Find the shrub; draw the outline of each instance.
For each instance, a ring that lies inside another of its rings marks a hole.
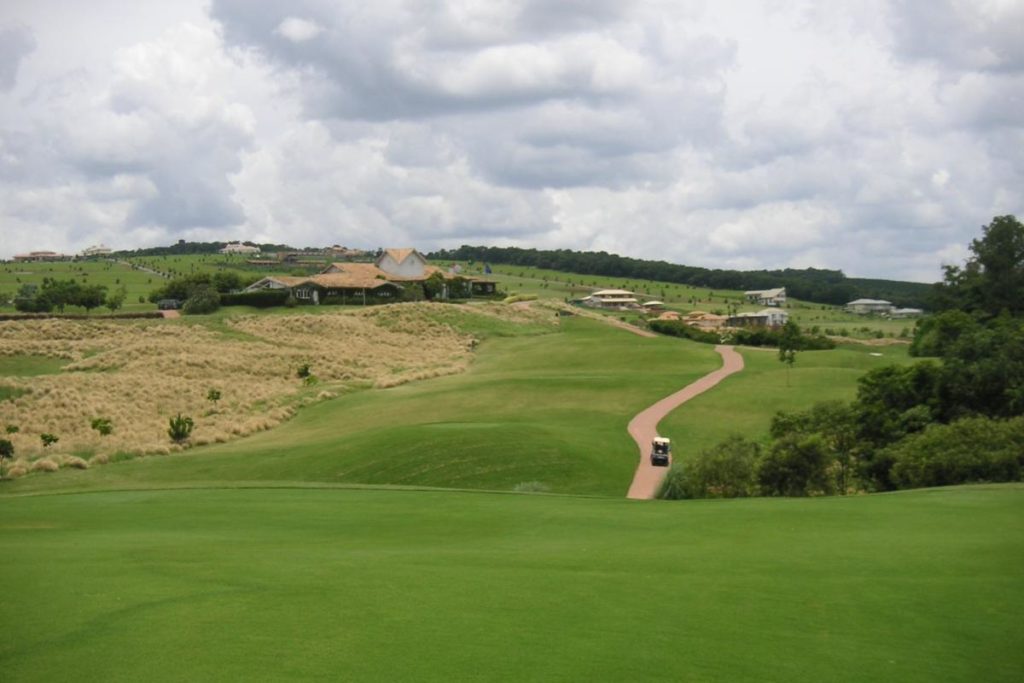
[[[178,415],[169,419],[169,425],[168,434],[172,441],[176,443],[183,443],[189,438],[194,427],[194,421],[189,416],[183,416],[179,413]]]
[[[63,460],[63,464],[65,467],[69,467],[77,469],[89,469],[89,462],[78,456],[66,456]]]
[[[684,499],[689,497],[686,493],[684,478],[684,472],[682,466],[678,463],[670,466],[657,491],[656,498],[667,500],[677,500]]]
[[[7,424],[4,431],[8,434],[14,434],[19,432],[20,430],[19,426],[11,424]]]
[[[297,368],[296,376],[301,379],[305,379],[311,375],[310,363],[304,363]]]
[[[687,462],[682,474],[680,485],[685,498],[731,498],[753,496],[757,491],[757,465],[761,456],[760,445],[735,434],[713,448],[702,452],[695,458]]]
[[[96,418],[91,421],[91,428],[96,431],[102,436],[107,436],[111,434],[113,430],[111,420],[108,418]]]
[[[220,296],[216,290],[210,286],[200,285],[193,290],[191,295],[185,302],[182,308],[183,312],[187,315],[204,314],[212,313],[219,309],[220,305]]]
[[[290,295],[289,291],[284,289],[275,290],[265,289],[260,291],[220,294],[220,304],[224,306],[249,306],[259,308],[266,308],[286,305]]]
[[[651,330],[662,334],[689,339],[700,342],[707,343],[716,344],[720,343],[721,338],[717,333],[705,331],[688,325],[681,321],[663,320],[651,320],[648,325]]]
[[[830,459],[827,453],[827,447],[820,435],[815,434],[808,436],[789,435],[775,442],[770,450],[760,462],[757,475],[762,494],[774,496],[801,496],[832,493],[832,488],[829,473]]]
[[[40,439],[44,448],[46,448],[58,442],[60,438],[50,433],[40,433]]]
[[[953,485],[971,482],[990,481],[1000,482],[1021,480],[1024,467],[1024,416],[1004,421],[980,417],[963,419],[947,425],[933,424],[922,432],[909,436],[882,452],[885,459],[891,462],[891,476],[894,484],[899,488]]]
[[[209,388],[207,395],[207,400],[212,402],[216,405],[222,397],[222,394],[220,390],[213,388]]]

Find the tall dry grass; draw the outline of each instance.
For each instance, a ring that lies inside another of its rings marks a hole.
[[[71,361],[59,374],[30,377],[6,377],[4,383],[28,392],[12,400],[0,402],[0,424],[17,424],[21,430],[12,436],[22,470],[44,453],[38,435],[43,432],[55,433],[61,440],[45,454],[95,453],[94,463],[102,463],[115,453],[164,454],[180,449],[167,436],[168,417],[180,412],[196,420],[191,445],[222,442],[271,428],[292,416],[299,405],[329,398],[355,387],[388,387],[415,380],[462,372],[469,365],[474,339],[435,318],[436,304],[401,304],[354,311],[339,311],[320,315],[246,316],[226,320],[230,329],[240,334],[224,334],[199,322],[42,320],[0,322],[0,355],[46,355]],[[502,317],[528,323],[550,316],[496,304],[474,308],[467,314]],[[309,363],[320,384],[306,389],[294,374],[300,364]],[[103,437],[90,427],[91,419],[102,416],[112,419],[114,433]],[[209,388],[219,389],[223,397],[216,405],[206,399]],[[82,466],[65,458],[53,458],[70,466]]]

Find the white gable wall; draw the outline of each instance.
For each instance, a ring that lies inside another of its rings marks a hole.
[[[419,277],[424,275],[426,266],[426,260],[417,252],[413,252],[406,257],[400,264],[386,251],[377,261],[377,267],[389,274],[404,277]]]

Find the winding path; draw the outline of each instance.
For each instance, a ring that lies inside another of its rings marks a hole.
[[[667,467],[655,467],[650,464],[650,457],[651,442],[657,434],[657,424],[671,411],[687,401],[715,386],[724,378],[743,369],[744,365],[742,356],[731,346],[719,345],[714,348],[723,359],[722,367],[710,373],[649,407],[634,417],[628,425],[629,433],[637,444],[640,452],[640,460],[626,498],[633,499],[650,499],[654,497],[661,482],[667,471]]]

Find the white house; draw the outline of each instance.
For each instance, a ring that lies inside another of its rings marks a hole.
[[[893,310],[894,306],[890,301],[862,298],[850,302],[845,305],[845,310],[858,314],[889,314]]]
[[[756,326],[777,327],[785,325],[788,320],[788,313],[783,310],[769,308],[756,312],[750,312],[740,313],[729,317],[725,324],[730,327],[749,327]]]
[[[377,267],[390,275],[407,278],[421,278],[427,276],[426,270],[428,266],[426,258],[414,248],[402,248],[398,249],[385,249],[375,262]]]
[[[85,249],[81,253],[81,257],[97,257],[110,255],[112,253],[112,249],[101,244],[99,245],[91,246]]]
[[[923,309],[915,308],[894,308],[889,312],[890,318],[906,318],[922,316],[924,312]]]
[[[246,245],[239,242],[240,243],[229,243],[219,250],[219,253],[224,254],[243,254],[252,255],[261,253],[259,247]]]
[[[620,309],[632,309],[639,308],[639,302],[636,298],[633,293],[627,290],[607,289],[596,291],[581,300],[584,305],[599,308]]]
[[[763,306],[783,306],[786,302],[786,291],[784,287],[778,288],[764,290],[754,290],[745,292],[745,298],[752,303],[756,303]]]

